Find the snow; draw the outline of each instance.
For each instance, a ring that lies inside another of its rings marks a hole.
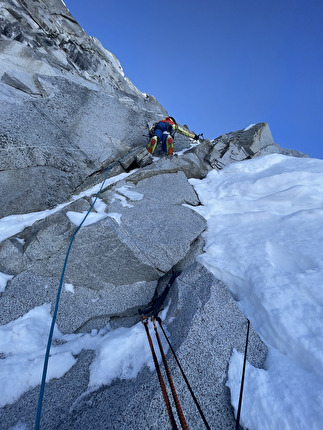
[[[35,222],[45,218],[64,208],[72,202],[85,197],[96,195],[100,190],[102,183],[99,183],[93,187],[72,197],[72,201],[61,204],[50,210],[47,210],[25,214],[11,215],[0,219],[0,242],[23,231],[27,227],[32,226]],[[124,179],[136,171],[136,169],[127,173],[123,173],[107,179],[104,183],[103,190],[117,182]],[[84,218],[84,213],[79,215],[72,215],[73,222]],[[91,217],[94,223],[99,219],[94,220],[95,217]],[[75,211],[74,214],[78,214]],[[101,212],[101,210],[97,212]]]
[[[134,206],[130,204],[127,201],[126,197],[117,193],[114,193],[114,194],[113,198],[111,202],[112,204],[115,200],[116,199],[120,200],[122,206],[124,207],[128,207],[130,208]]]
[[[119,213],[111,212],[106,215],[108,216],[113,219],[119,224],[117,225],[121,225],[121,219],[122,215]]]
[[[90,212],[83,224],[83,226],[85,226],[90,225],[99,221],[107,217],[109,215],[106,213],[102,213]],[[74,224],[78,226],[79,226],[87,213],[87,211],[80,212],[68,211],[66,214],[70,221]]]
[[[67,292],[69,292],[73,294],[75,293],[73,284],[68,283],[64,283],[64,290]]]
[[[129,185],[127,185],[122,187],[121,187],[116,190],[119,193],[123,195],[129,199],[133,201],[138,201],[142,199],[143,198],[143,194],[139,193],[130,189],[133,188]]]
[[[22,394],[30,388],[39,385],[41,377],[43,363],[49,329],[51,322],[50,305],[46,304],[42,306],[37,307],[18,319],[0,327],[0,351],[6,357],[1,360],[0,374],[1,388],[0,407],[13,402]],[[49,361],[47,380],[61,377],[75,364],[76,360],[70,352],[61,351],[59,347],[52,347],[52,356]],[[56,329],[55,335],[60,338],[60,334]]]
[[[8,281],[12,279],[14,277],[11,275],[5,274],[1,272],[0,273],[0,292],[3,292],[5,289]]]
[[[247,131],[256,125],[257,124],[250,124],[249,126],[244,129],[244,131]]]
[[[207,219],[207,230],[205,234],[205,252],[197,258],[218,278],[227,284],[242,310],[270,350],[263,370],[247,366],[241,419],[245,429],[289,429],[320,428],[323,417],[323,293],[322,284],[323,272],[322,227],[323,205],[323,160],[289,157],[276,154],[266,156],[230,165],[221,171],[211,171],[204,180],[190,180],[203,205],[193,208]],[[231,391],[232,404],[237,408],[242,370],[242,354],[234,352],[230,361],[228,385]]]
[[[90,367],[89,392],[97,389],[103,384],[110,384],[115,378],[126,379],[134,379],[146,364],[152,372],[154,366],[144,327],[140,322],[130,328],[120,328],[112,331],[108,326],[98,332],[94,331],[90,334],[61,334],[55,324],[54,339],[50,356],[46,381],[63,376],[77,361],[76,355],[80,353],[82,349],[90,349],[95,351],[95,357]],[[33,309],[20,318],[0,327],[0,351],[4,357],[1,361],[0,373],[1,387],[0,407],[14,402],[27,390],[40,384],[42,369],[49,329],[51,323],[50,304],[45,304]],[[149,322],[149,330],[152,336],[154,330],[151,322]],[[169,350],[164,343],[165,351]]]
[[[274,154],[242,162],[231,164],[221,171],[212,170],[204,180],[190,179],[203,205],[191,208],[206,218],[205,249],[198,259],[218,278],[225,282],[238,302],[239,306],[268,347],[269,352],[263,369],[258,369],[247,363],[241,419],[244,429],[320,429],[323,416],[323,294],[322,283],[323,273],[322,226],[323,204],[323,161],[309,158],[297,158]],[[98,332],[62,335],[56,326],[47,379],[62,377],[76,362],[77,356],[82,349],[95,350],[95,357],[90,367],[89,391],[93,390],[118,378],[134,378],[145,365],[154,369],[143,325],[139,323],[132,327],[113,330],[108,326]],[[18,319],[0,327],[0,349],[1,359],[0,378],[2,386],[1,406],[15,401],[22,393],[39,384],[51,318],[49,304],[43,304]],[[0,220],[0,235],[8,237],[50,213],[46,212],[13,216]],[[232,405],[237,409],[243,360],[241,352],[233,351],[229,366],[227,385],[230,389]],[[99,200],[95,205],[96,215],[114,216],[117,221],[119,214],[106,213],[105,204]],[[117,196],[134,200],[139,199],[129,187],[121,187]],[[10,275],[0,274],[1,285],[4,289]],[[99,185],[76,198],[97,193]],[[74,287],[65,283],[65,291],[73,293]]]

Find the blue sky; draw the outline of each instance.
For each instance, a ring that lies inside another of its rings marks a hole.
[[[127,77],[143,92],[153,95],[178,122],[186,124],[195,132],[212,139],[222,134],[244,128],[252,123],[268,122],[272,132],[275,142],[286,148],[296,149],[316,158],[323,159],[323,0],[163,0],[65,0],[66,5],[74,17],[89,35],[97,37],[105,48],[115,54],[122,66]]]

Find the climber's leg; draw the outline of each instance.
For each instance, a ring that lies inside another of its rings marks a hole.
[[[150,141],[147,147],[147,151],[152,154],[153,154],[154,151],[158,142],[158,138],[157,136],[153,136],[150,140]]]
[[[173,155],[173,139],[171,135],[168,135],[166,139],[166,143],[167,153],[169,155]]]
[[[173,148],[173,140],[169,132],[165,131],[164,131],[162,136],[162,140],[161,145],[162,145],[162,149],[166,154],[171,155],[173,154],[168,151],[170,149],[168,148]]]

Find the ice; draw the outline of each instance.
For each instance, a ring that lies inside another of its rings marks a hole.
[[[323,231],[321,227],[323,214],[323,161],[272,154],[267,156],[230,165],[221,171],[211,171],[204,180],[190,180],[204,206],[193,208],[207,219],[207,230],[205,234],[205,252],[197,258],[218,278],[226,283],[237,300],[240,307],[269,348],[266,370],[255,369],[248,364],[246,376],[246,398],[241,417],[245,428],[253,429],[268,428],[298,429],[309,428],[319,428],[323,418],[323,399],[321,388],[323,384],[323,291],[322,287],[323,269]],[[234,352],[230,366],[228,384],[231,390],[232,403],[236,407],[241,376],[242,358]]]

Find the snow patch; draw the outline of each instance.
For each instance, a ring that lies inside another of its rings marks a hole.
[[[274,154],[230,165],[220,171],[211,171],[204,180],[193,179],[189,181],[194,187],[203,205],[191,208],[204,216],[207,222],[204,253],[197,258],[219,279],[226,283],[238,302],[239,306],[268,347],[269,353],[264,370],[247,366],[245,383],[246,393],[242,410],[242,420],[244,427],[249,429],[268,428],[301,429],[306,428],[319,429],[323,418],[323,398],[322,394],[323,378],[323,291],[322,287],[323,271],[323,232],[322,228],[323,208],[323,161],[317,159],[297,158]],[[241,377],[242,361],[241,355],[235,352],[231,360],[228,385],[231,391],[232,403],[236,409]]]
[[[83,226],[87,226],[95,223],[107,217],[109,215],[106,213],[102,213],[90,212],[85,220],[83,224]],[[87,211],[82,212],[82,213],[70,211],[69,210],[66,214],[70,221],[74,224],[78,226],[80,225],[84,218],[87,213]]]
[[[250,124],[249,126],[244,129],[244,131],[247,131],[256,125],[257,124]]]
[[[102,182],[93,187],[79,194],[72,197],[73,200],[69,202],[61,204],[50,210],[46,210],[37,212],[27,213],[29,214],[10,215],[1,219],[0,220],[0,242],[23,231],[26,227],[30,227],[32,225],[37,221],[41,220],[61,210],[72,202],[82,198],[91,196],[95,195],[99,192],[102,185]],[[117,182],[124,179],[136,171],[137,169],[127,173],[122,173],[106,180],[102,189],[102,191]]]
[[[118,188],[116,191],[126,197],[132,201],[138,201],[142,199],[144,195],[135,191],[131,190],[132,186],[128,185]]]
[[[121,225],[121,219],[122,215],[119,213],[111,213],[113,212],[107,214],[107,215],[115,220],[118,224],[119,225]]]
[[[11,275],[5,274],[1,272],[0,273],[0,292],[3,292],[5,289],[8,281],[12,279],[15,276]]]
[[[72,284],[68,283],[64,283],[64,290],[67,292],[69,292],[73,294],[75,293],[74,288],[74,286]]]

